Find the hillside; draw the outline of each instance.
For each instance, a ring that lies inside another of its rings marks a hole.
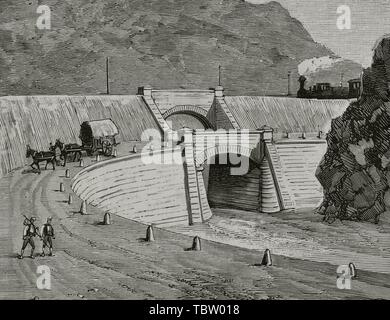
[[[109,0],[105,1],[89,0],[46,0],[52,11],[52,30],[38,30],[35,26],[37,15],[38,0],[2,0],[0,16],[0,95],[65,94],[93,94],[105,92],[105,59],[109,55],[111,68],[111,92],[115,94],[135,93],[137,87],[146,84],[161,88],[203,88],[214,87],[218,81],[218,65],[222,65],[222,82],[228,94],[263,95],[285,94],[287,90],[287,71],[293,70],[293,91],[297,91],[297,66],[301,61],[314,57],[335,56],[330,50],[314,41],[299,21],[291,17],[288,11],[276,2],[256,5],[237,0],[149,0]],[[339,79],[340,65],[327,70],[327,75],[337,83]],[[361,70],[358,64],[348,62],[352,69]]]

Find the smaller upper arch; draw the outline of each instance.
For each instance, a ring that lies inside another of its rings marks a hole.
[[[209,128],[213,129],[214,127],[207,117],[208,111],[205,109],[201,107],[193,105],[178,105],[169,109],[165,112],[163,113],[163,117],[165,120],[169,117],[175,114],[187,114],[191,115],[199,120],[203,124],[206,129],[210,129]]]

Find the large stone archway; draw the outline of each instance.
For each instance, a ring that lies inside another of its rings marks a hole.
[[[238,144],[220,144],[216,146],[208,148],[201,152],[198,152],[195,157],[195,163],[198,169],[201,170],[208,200],[210,207],[215,208],[234,208],[248,211],[257,212],[261,211],[261,160],[256,156],[257,152],[253,148],[242,146]]]
[[[254,161],[252,157],[248,157],[248,153],[246,152],[239,155],[241,161],[240,165],[243,165],[244,169],[241,174],[235,174],[234,170],[236,166],[231,164],[229,156],[222,152],[210,152],[205,162],[204,166],[203,177],[205,184],[207,184],[206,192],[210,208],[221,208],[236,209],[254,212],[261,212],[261,171],[260,164]]]

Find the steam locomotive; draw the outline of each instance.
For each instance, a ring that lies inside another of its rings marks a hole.
[[[297,93],[297,98],[318,99],[354,99],[359,97],[361,93],[361,78],[348,80],[349,87],[340,86],[338,87],[334,87],[329,83],[318,83],[312,86],[307,90],[305,87],[306,77],[300,76],[299,80],[300,84],[300,88]]]

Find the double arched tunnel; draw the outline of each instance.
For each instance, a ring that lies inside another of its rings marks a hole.
[[[196,156],[196,162],[201,162],[203,169],[202,174],[209,204],[211,208],[232,208],[259,212],[261,209],[261,162],[255,154],[254,150],[248,148],[245,150],[239,146],[239,153],[236,147],[230,148],[226,146],[218,146],[204,151],[202,155]],[[207,117],[207,111],[199,107],[193,106],[177,106],[167,111],[163,116],[173,130],[179,130],[184,127],[195,130],[201,130],[214,129],[213,125]]]

